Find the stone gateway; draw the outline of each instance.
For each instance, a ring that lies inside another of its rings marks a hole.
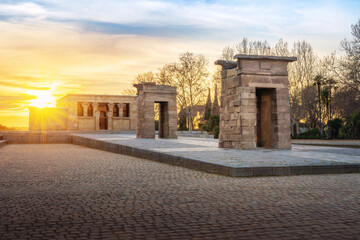
[[[290,132],[290,108],[288,86],[289,84],[287,66],[289,62],[297,61],[295,57],[286,57],[247,55],[238,54],[234,57],[237,61],[229,61],[219,60],[214,63],[222,66],[222,82],[220,116],[220,124],[219,147],[224,148],[249,149],[255,149],[259,147],[279,149],[291,149]]]
[[[155,138],[155,126],[154,117],[155,119],[154,104],[159,102],[159,138],[168,138],[177,139],[177,116],[176,93],[176,87],[165,85],[156,85],[156,83],[150,82],[141,82],[143,83],[133,85],[137,88],[137,104],[138,108],[137,127],[137,138]]]

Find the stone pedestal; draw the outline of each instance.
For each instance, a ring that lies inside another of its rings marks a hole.
[[[219,147],[223,148],[254,149],[260,147],[280,149],[291,149],[290,132],[290,109],[288,87],[288,79],[287,64],[297,59],[293,57],[260,56],[250,55],[236,55],[237,62],[219,60],[214,63],[222,66],[222,85],[220,115],[220,124]]]
[[[154,103],[160,103],[159,134],[159,138],[177,138],[177,117],[176,94],[176,87],[173,87],[165,85],[157,85],[154,83],[146,82],[141,83],[133,86],[137,88],[137,104],[138,108],[137,127],[137,138],[155,138],[155,122]]]

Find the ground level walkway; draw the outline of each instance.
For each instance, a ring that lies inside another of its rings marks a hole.
[[[198,171],[70,144],[11,144],[0,147],[0,239],[64,239],[68,240],[97,239],[281,239],[357,239],[360,234],[359,198],[360,194],[360,174],[313,175],[246,178],[234,178]]]

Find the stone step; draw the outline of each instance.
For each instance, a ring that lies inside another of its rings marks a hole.
[[[205,138],[214,138],[214,136],[210,134],[206,133],[208,132],[192,131],[178,131],[178,136],[187,137]]]

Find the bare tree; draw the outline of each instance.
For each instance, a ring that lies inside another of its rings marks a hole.
[[[230,61],[233,60],[234,56],[234,52],[235,52],[233,47],[227,46],[223,49],[222,54],[222,55],[221,59]]]
[[[316,71],[317,57],[314,52],[310,44],[304,41],[294,43],[291,55],[297,57],[297,61],[290,63],[288,68],[289,72],[289,87],[291,112],[291,116],[294,121],[298,123],[302,118],[307,122],[308,126],[312,126],[315,121],[319,118],[318,113],[314,115],[314,109],[318,109],[313,106],[317,104],[317,102],[312,100],[314,97],[314,92],[307,89],[314,88],[313,84],[313,80],[316,75]]]
[[[279,39],[275,46],[272,50],[272,54],[276,56],[290,56],[290,52],[288,47],[288,43],[281,38],[282,39]]]
[[[348,87],[344,87],[334,92],[333,100],[333,104],[332,104],[335,114],[344,118],[356,112],[360,112],[360,103],[358,95],[358,94],[359,93],[352,88]]]
[[[267,41],[250,41],[246,38],[242,38],[244,39],[237,45],[236,46],[236,50],[238,54],[261,55],[270,55],[271,53],[271,48]]]
[[[136,75],[134,81],[133,79],[132,84],[137,84],[143,82],[157,82],[157,78],[153,72],[151,71],[148,72]],[[129,88],[122,91],[122,94],[129,95],[136,95],[136,90],[132,87]]]
[[[165,85],[173,85],[175,84],[174,79],[174,64],[167,64],[162,67],[158,69],[160,71],[155,75],[156,77],[156,81],[158,84]]]
[[[249,54],[249,45],[248,47],[249,42],[247,38],[243,38],[243,40],[236,46],[236,50],[238,54]]]
[[[353,88],[355,91],[360,92],[360,18],[357,23],[351,26],[352,30],[351,33],[354,38],[350,41],[346,40],[346,39],[341,42],[341,46],[342,50],[344,50],[346,54],[346,58],[342,62],[341,66],[344,74],[343,82]]]
[[[135,77],[135,81],[133,82],[134,84],[144,82],[156,82],[156,78],[154,73],[151,71],[145,73],[139,74]]]
[[[319,112],[318,115],[320,126],[320,130],[321,134],[323,133],[323,129],[322,112],[322,105],[321,101],[322,85],[324,85],[325,78],[321,75],[316,75],[314,79],[314,81],[313,85],[316,86],[317,89],[318,103]]]
[[[208,75],[207,67],[208,63],[207,59],[202,55],[195,55],[189,52],[184,53],[180,54],[178,63],[173,64],[174,78],[174,82],[178,89],[178,105],[185,107],[186,115],[188,120],[189,132],[193,129],[194,125],[193,121],[194,117],[194,106],[202,104],[206,95],[206,84],[204,84]]]
[[[327,122],[332,119],[335,113],[334,111],[338,110],[333,107],[334,97],[337,91],[341,91],[345,86],[340,83],[339,79],[341,78],[341,74],[339,66],[340,66],[339,58],[337,57],[335,52],[330,54],[319,59],[317,66],[318,68],[318,75],[323,76],[324,80],[322,85],[323,85],[321,92],[322,104],[325,105],[325,109],[322,112],[322,114],[327,121]],[[338,116],[341,112],[338,111]]]

